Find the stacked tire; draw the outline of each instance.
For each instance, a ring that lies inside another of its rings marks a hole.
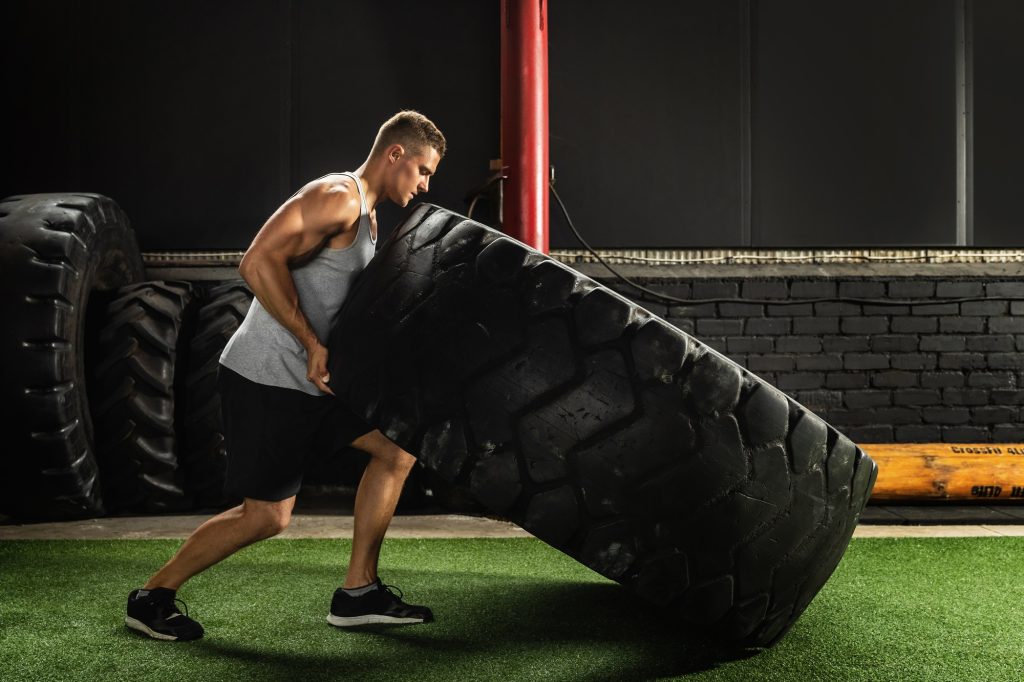
[[[108,512],[157,513],[179,512],[193,509],[218,510],[240,501],[226,497],[223,488],[226,466],[226,453],[216,376],[222,350],[243,319],[253,298],[243,281],[236,280],[205,287],[183,282],[144,282],[121,289],[105,311],[105,325],[99,335],[94,361],[90,363],[97,447],[104,498]]]
[[[176,398],[186,368],[187,356],[179,343],[192,312],[194,296],[190,285],[184,282],[142,282],[119,290],[116,298],[108,304],[94,359],[89,368],[91,376],[89,383],[104,501],[108,512],[129,511],[151,513],[183,511],[192,506],[184,488],[184,479],[178,461]]]
[[[102,322],[106,299],[119,288],[143,280],[143,265],[126,216],[112,200],[96,194],[46,194],[9,197],[0,202],[0,311],[4,324],[0,337],[0,361],[4,378],[0,388],[0,428],[5,437],[0,459],[0,511],[24,519],[47,520],[95,516],[104,512],[91,412],[86,392],[86,357],[92,349],[87,347]]]
[[[3,404],[0,420],[6,439],[0,455],[0,512],[22,520],[64,520],[113,513],[166,513],[198,508],[221,508],[230,502],[222,493],[226,460],[215,380],[220,352],[245,315],[253,297],[241,280],[204,287],[184,282],[145,281],[142,260],[126,216],[111,199],[95,194],[47,194],[10,197],[0,202],[0,311],[7,323],[0,334]]]
[[[0,421],[8,438],[0,456],[0,513],[22,520],[65,520],[109,514],[180,512],[195,509],[215,511],[240,501],[225,496],[226,451],[216,379],[221,351],[246,315],[253,297],[243,280],[207,283],[145,281],[140,253],[126,216],[111,199],[95,194],[18,195],[0,202],[0,311],[9,322],[1,334],[4,405]],[[357,482],[366,455],[351,450],[325,454],[311,473],[310,481],[333,485]],[[423,506],[422,488],[414,475],[402,505]]]

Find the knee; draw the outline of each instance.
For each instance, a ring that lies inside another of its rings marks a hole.
[[[407,476],[415,465],[416,461],[415,457],[396,445],[384,452],[383,458],[391,469],[397,474]]]
[[[264,534],[267,538],[278,535],[284,531],[288,526],[290,522],[290,513],[285,513],[282,515],[273,516],[267,519],[263,526]]]
[[[289,526],[291,515],[291,510],[281,505],[266,504],[253,507],[248,511],[256,537],[262,539],[273,537],[284,531]]]
[[[407,475],[417,462],[415,457],[387,438],[380,436],[376,441],[356,444],[358,446],[370,455],[372,459],[384,465],[397,474]]]

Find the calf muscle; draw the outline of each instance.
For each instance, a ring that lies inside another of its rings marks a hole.
[[[161,587],[177,590],[182,584],[195,575],[251,544],[278,534],[288,526],[295,497],[277,502],[269,502],[246,499],[243,504],[225,511],[207,520],[194,531],[176,553],[145,585],[146,589]]]

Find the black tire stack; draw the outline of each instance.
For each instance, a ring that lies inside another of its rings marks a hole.
[[[142,261],[126,216],[112,200],[96,194],[46,194],[9,197],[0,202],[0,314],[4,322],[0,338],[0,358],[3,380],[0,384],[0,431],[5,435],[0,463],[0,511],[24,519],[68,519],[98,515],[104,512],[85,376],[87,345],[103,318],[104,298],[121,287],[144,279]]]
[[[0,334],[3,405],[0,422],[8,436],[0,453],[0,513],[22,520],[62,520],[120,513],[166,513],[197,509],[216,511],[241,501],[224,496],[226,454],[216,378],[222,349],[245,317],[253,297],[243,280],[203,283],[146,281],[135,237],[122,210],[110,199],[94,193],[13,196],[0,202],[0,311],[9,322]],[[341,452],[325,453],[309,479],[332,486],[357,482],[366,455],[339,445]],[[424,490],[414,474],[402,498],[403,507],[422,506]]]
[[[126,216],[110,198],[86,193],[14,196],[0,201],[0,311],[6,324],[0,334],[0,370],[3,376],[0,422],[5,437],[0,456],[0,512],[22,520],[63,520],[112,513],[158,513],[224,506],[223,487],[225,456],[215,378],[219,354],[245,314],[253,296],[240,280],[207,287],[181,282],[145,281],[141,256]]]
[[[154,513],[186,510],[192,506],[184,490],[183,477],[178,461],[175,395],[188,358],[179,345],[194,302],[191,285],[183,282],[144,282],[120,289],[116,298],[107,305],[105,324],[99,336],[95,361],[91,366],[90,389],[104,499],[108,512],[131,511]]]

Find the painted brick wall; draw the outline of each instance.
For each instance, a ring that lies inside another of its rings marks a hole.
[[[1024,442],[1024,427],[1021,423],[1024,389],[1024,279],[984,277],[817,277],[794,275],[768,278],[653,276],[654,268],[641,279],[649,288],[693,302],[670,304],[642,300],[592,267],[592,275],[771,382],[859,442]],[[999,298],[1008,300],[957,300]],[[904,301],[912,304],[884,305]]]

